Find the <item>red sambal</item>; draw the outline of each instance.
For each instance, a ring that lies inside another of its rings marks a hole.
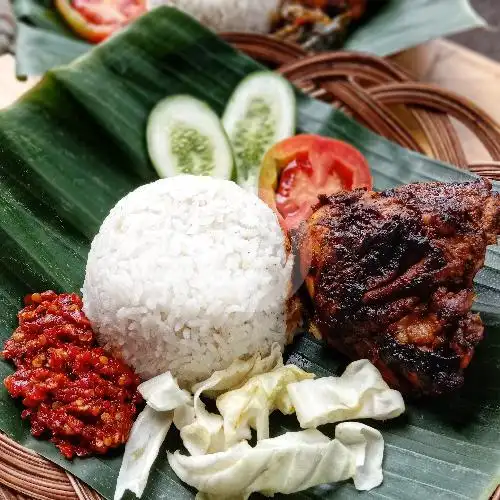
[[[15,364],[17,371],[5,379],[5,386],[12,397],[20,397],[26,409],[22,413],[22,417],[30,420],[32,434],[37,437],[48,437],[68,459],[96,454],[103,454],[127,441],[137,411],[136,406],[142,400],[136,388],[140,382],[138,376],[124,363],[108,354],[98,346],[89,322],[82,310],[82,300],[77,294],[60,294],[50,291],[28,295],[25,299],[25,308],[18,313],[19,325],[5,345],[3,356]]]

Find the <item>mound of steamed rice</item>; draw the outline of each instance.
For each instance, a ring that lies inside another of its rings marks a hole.
[[[284,246],[284,238],[275,214],[264,202],[231,182],[204,177],[179,176],[161,180],[139,188],[123,198],[111,211],[94,240],[89,254],[83,291],[84,310],[91,322],[101,344],[133,366],[141,377],[147,379],[170,370],[182,386],[187,387],[210,376],[215,370],[224,369],[235,359],[257,353],[267,354],[274,342],[284,345],[286,336],[285,303],[291,273]]]
[[[148,10],[150,10],[161,5],[165,5],[175,7],[194,17],[201,23],[215,31],[236,31],[266,33],[270,31],[272,16],[278,11],[280,4],[280,0],[148,0],[147,4]]]

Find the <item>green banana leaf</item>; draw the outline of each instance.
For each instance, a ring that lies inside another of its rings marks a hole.
[[[353,30],[345,45],[352,50],[372,52],[382,56],[392,54],[432,39],[484,25],[484,21],[472,9],[468,0],[377,0],[383,6],[362,25]],[[52,0],[13,0],[14,9],[18,20],[18,34],[16,44],[17,74],[19,78],[34,75],[39,75],[56,66],[69,63],[92,47],[79,39],[69,29],[55,10]]]
[[[72,64],[49,72],[38,86],[0,116],[0,337],[3,342],[16,326],[16,314],[26,293],[47,289],[78,292],[82,284],[89,243],[109,210],[125,193],[156,177],[147,155],[144,132],[148,114],[157,101],[169,94],[188,93],[205,100],[220,114],[234,88],[245,75],[260,68],[256,62],[239,53],[197,23],[173,9],[161,8]],[[500,289],[500,248],[490,247],[486,267],[477,278],[477,308],[488,322],[487,333],[468,372],[466,386],[458,393],[443,400],[409,403],[406,415],[388,423],[369,423],[381,429],[386,442],[385,481],[380,488],[360,495],[350,483],[319,487],[290,497],[294,499],[366,499],[421,500],[487,499],[500,481],[500,335],[499,319]],[[298,123],[300,131],[341,138],[357,146],[369,159],[377,190],[413,181],[468,181],[475,176],[403,149],[371,132],[330,106],[298,93]],[[108,457],[66,461],[50,443],[32,438],[26,423],[20,423],[20,404],[9,397],[3,386],[0,390],[0,430],[73,473],[111,500],[121,460],[120,452]],[[300,337],[288,351],[288,360],[320,375],[340,373],[347,361],[307,336]],[[194,498],[194,492],[178,480],[169,467],[163,450],[156,462],[144,498],[178,500]],[[297,429],[296,418],[273,415],[271,423],[272,435]],[[12,373],[12,365],[0,360],[0,378]],[[174,432],[165,446],[174,450],[180,443]]]

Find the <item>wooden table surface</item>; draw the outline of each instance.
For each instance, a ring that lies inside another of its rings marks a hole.
[[[500,124],[500,64],[451,42],[443,40],[437,40],[405,52],[395,57],[395,61],[412,72],[416,77],[425,82],[434,83],[463,95],[471,100],[487,112]],[[21,83],[14,78],[14,58],[10,55],[0,56],[0,109],[11,104],[35,83],[36,79]],[[468,130],[458,124],[458,130],[470,162],[479,162],[490,158],[482,146]]]
[[[35,80],[24,82],[19,82],[15,77],[15,66],[14,59],[11,55],[7,54],[0,57],[0,109],[5,107],[11,104],[27,90],[32,86]]]
[[[496,122],[500,124],[500,64],[477,53],[451,42],[444,40],[437,40],[402,53],[394,58],[397,63],[409,70],[421,81],[436,84],[466,97],[489,114]],[[459,135],[470,163],[490,160],[488,153],[473,134],[460,124],[456,124]]]

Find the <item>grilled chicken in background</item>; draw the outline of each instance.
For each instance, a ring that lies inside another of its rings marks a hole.
[[[315,8],[321,9],[332,17],[341,13],[347,12],[351,14],[353,18],[359,18],[365,13],[368,3],[374,3],[373,1],[365,0],[293,0],[297,3],[310,8],[314,7]]]
[[[384,4],[386,0],[282,0],[279,10],[273,20],[272,33],[278,38],[297,43],[304,43],[316,36],[327,38],[326,42],[337,46],[341,45],[351,23],[359,21],[368,14],[375,12]]]
[[[379,193],[359,190],[321,198],[312,216],[299,230],[296,237],[307,287],[313,303],[311,326],[312,332],[352,358],[368,358],[379,368],[390,385],[407,393],[426,394],[442,394],[462,386],[464,370],[470,363],[475,347],[483,337],[483,325],[479,316],[470,312],[474,296],[473,278],[484,263],[486,246],[495,243],[500,232],[500,197],[486,180],[463,184],[412,184]]]

